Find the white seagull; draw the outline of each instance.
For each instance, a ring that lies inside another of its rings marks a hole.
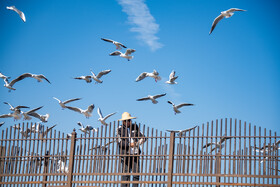
[[[46,80],[49,84],[50,82],[44,75],[40,74],[39,75],[35,74],[27,73],[25,73],[21,75],[20,78],[23,79],[28,77],[36,79],[38,82],[42,82],[42,79]]]
[[[12,10],[16,12],[17,14],[18,12],[18,14],[23,21],[24,22],[26,22],[26,19],[24,13],[16,8],[15,6],[9,6],[5,7],[9,10]]]
[[[90,117],[92,112],[94,108],[94,106],[92,103],[89,107],[88,105],[88,108],[85,110],[75,107],[67,106],[65,107],[76,112],[78,112],[84,115],[85,115],[86,118],[89,118]]]
[[[65,104],[75,101],[82,99],[80,98],[76,98],[67,100],[63,102],[55,97],[52,97],[59,102],[59,104],[62,108],[62,109],[66,108],[66,105]]]
[[[202,147],[205,148],[206,148],[212,145],[216,146],[213,148],[212,149],[210,152],[214,151],[216,149],[220,149],[221,150],[224,146],[224,144],[223,144],[227,139],[231,139],[231,137],[225,137],[225,136],[221,138],[219,142],[212,142],[208,143]]]
[[[113,43],[116,47],[116,49],[122,49],[122,46],[124,48],[128,48],[121,43],[110,39],[101,38],[102,40],[108,42]]]
[[[32,118],[28,115],[42,108],[43,106],[40,107],[36,108],[28,111],[26,112],[21,111],[22,116],[23,114],[24,119],[22,120],[31,120]]]
[[[106,115],[108,116],[103,117],[102,113],[99,107],[97,111],[99,116],[98,122],[99,120],[102,124],[107,126],[108,125],[105,121],[106,119],[115,114],[116,114],[116,112]]]
[[[0,78],[4,79],[8,79],[11,78],[4,75],[0,72]]]
[[[84,80],[88,83],[91,83],[92,81],[92,76],[88,75],[89,76],[84,76],[76,77],[73,79]]]
[[[29,115],[39,119],[43,122],[46,123],[47,122],[50,115],[48,113],[45,115],[41,115],[35,112],[31,113],[29,113]]]
[[[181,111],[177,110],[180,108],[184,106],[192,106],[195,104],[184,103],[177,105],[176,105],[170,101],[166,101],[173,106],[173,109],[175,113],[176,116],[177,113],[181,113]]]
[[[140,81],[147,77],[151,77],[155,79],[156,83],[158,80],[161,80],[161,77],[160,77],[158,72],[155,70],[154,69],[152,73],[144,72],[139,75],[136,79],[136,82]]]
[[[156,99],[166,95],[166,93],[162,94],[160,94],[152,96],[153,95],[147,95],[149,96],[138,99],[136,100],[138,101],[151,100],[153,104],[157,104],[158,102]]]
[[[20,106],[13,107],[10,103],[6,102],[2,102],[5,104],[9,105],[10,106],[10,110],[13,111],[15,111],[21,108],[29,108],[31,107],[24,106],[18,105]]]
[[[39,137],[42,138],[46,136],[56,125],[57,127],[57,124],[54,125],[49,128],[50,127],[45,128],[47,129],[43,131],[43,128],[40,128],[40,131],[37,133],[39,133]]]
[[[236,8],[231,8],[231,9],[224,11],[222,11],[220,15],[217,17],[215,19],[212,24],[211,31],[210,29],[209,36],[215,28],[218,22],[224,18],[224,17],[227,18],[231,17],[234,13],[236,11],[247,11],[245,10],[244,10]]]
[[[58,160],[58,167],[57,172],[69,173],[69,169],[68,166],[66,166],[65,162],[61,160]]]
[[[175,71],[174,70],[170,73],[169,78],[169,80],[164,83],[171,84],[176,84],[178,83],[174,81],[179,77],[177,76],[175,76]]]
[[[198,126],[194,126],[194,127],[182,130],[167,130],[165,131],[178,133],[179,136],[182,136],[183,133],[188,132],[196,128]]]
[[[128,60],[129,61],[134,57],[129,55],[132,55],[130,54],[136,51],[135,49],[127,49],[125,53],[123,53],[119,51],[115,51],[109,54],[111,56],[119,56]]]
[[[90,77],[96,81],[95,83],[102,83],[103,81],[99,79],[102,77],[102,76],[107,74],[111,72],[111,70],[106,70],[99,72],[96,76],[92,70],[91,69],[92,76]]]
[[[83,126],[81,122],[77,122],[77,124],[82,128],[78,129],[80,130],[86,134],[89,134],[90,131],[93,130],[93,133],[96,129],[95,130],[92,126],[88,125],[85,127]]]

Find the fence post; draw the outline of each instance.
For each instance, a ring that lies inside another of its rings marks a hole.
[[[45,183],[47,180],[47,175],[49,167],[49,163],[48,165],[49,161],[49,152],[48,150],[45,154],[44,161],[44,171],[43,182],[42,186],[45,187],[46,187],[46,183]]]
[[[67,187],[72,187],[73,174],[74,164],[75,146],[76,148],[76,137],[77,133],[75,132],[75,128],[72,133],[71,140],[70,154],[69,157],[69,171],[68,176]]]
[[[169,155],[168,170],[168,176],[167,187],[172,187],[173,171],[174,156],[174,152],[175,138],[175,132],[171,132],[170,135],[170,146]]]

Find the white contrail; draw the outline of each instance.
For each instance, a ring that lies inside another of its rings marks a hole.
[[[124,12],[128,14],[128,19],[131,24],[136,25],[130,29],[133,32],[137,32],[140,34],[138,38],[143,41],[150,47],[152,51],[154,51],[162,47],[164,45],[158,42],[159,38],[155,35],[159,30],[159,26],[156,22],[154,17],[151,14],[148,7],[147,6],[144,2],[144,0],[118,0],[118,2],[122,7]]]

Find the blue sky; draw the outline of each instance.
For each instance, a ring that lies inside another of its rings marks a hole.
[[[33,79],[25,79],[15,84],[16,91],[9,92],[6,87],[0,86],[0,114],[6,114],[10,112],[4,101],[17,105],[25,105],[33,108],[44,106],[38,113],[43,114],[50,113],[48,125],[58,124],[56,129],[67,133],[78,127],[77,121],[99,128],[97,108],[100,107],[104,115],[117,112],[109,121],[119,120],[122,113],[126,111],[137,117],[137,122],[162,130],[187,128],[221,118],[235,118],[278,132],[280,117],[280,60],[279,45],[280,41],[279,8],[279,1],[242,1],[236,0],[232,1],[182,0],[175,1],[167,0],[138,0],[130,1],[126,0],[88,1],[44,0],[38,1],[32,0],[24,1],[0,1],[0,71],[13,79],[24,73],[44,74],[52,83],[38,83]],[[116,50],[112,44],[102,41],[101,37],[117,40],[130,48],[136,49],[133,60],[129,62],[122,58],[107,55]],[[91,104],[95,105],[92,117],[87,119],[82,115],[69,110],[62,110],[53,96],[63,100],[79,97],[83,98],[68,105],[85,109]],[[112,72],[102,78],[103,84],[86,83],[72,78],[90,74],[90,68],[95,72],[111,68]],[[231,18],[222,20],[209,37],[209,32],[213,21],[221,12],[230,8],[239,8],[247,10],[246,12],[236,12]],[[141,72],[152,72],[156,68],[163,80],[156,83],[153,79],[147,78],[139,82],[134,81]],[[182,113],[175,116],[168,99],[177,104],[184,102],[192,103],[196,106],[181,108]],[[148,101],[139,102],[135,100],[148,95],[162,94],[167,92],[166,96],[158,99],[159,103],[155,105]],[[172,70],[176,70],[178,85],[168,85],[164,83]],[[24,12],[27,20],[24,24],[16,13],[5,8],[13,5]],[[2,129],[23,121],[14,122],[13,119],[2,119],[5,123]],[[36,118],[29,122],[39,122]]]

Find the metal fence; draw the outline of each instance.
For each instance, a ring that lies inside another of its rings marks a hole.
[[[188,132],[179,133],[173,132],[164,132],[138,124],[140,130],[147,140],[140,146],[142,153],[138,155],[121,155],[118,150],[116,131],[119,125],[115,122],[107,126],[101,126],[98,131],[87,134],[73,131],[70,136],[55,130],[49,131],[47,127],[41,126],[39,131],[38,124],[26,123],[18,124],[16,128],[10,127],[0,133],[0,186],[7,186],[119,186],[123,183],[139,183],[139,187],[154,186],[205,186],[209,185],[222,186],[280,186],[279,167],[279,149],[280,137],[270,131],[237,120],[227,119],[221,119],[199,126]],[[135,173],[122,173],[121,159],[131,159],[131,156],[139,157],[137,165],[139,172]],[[140,181],[121,181],[122,175],[140,175]]]

